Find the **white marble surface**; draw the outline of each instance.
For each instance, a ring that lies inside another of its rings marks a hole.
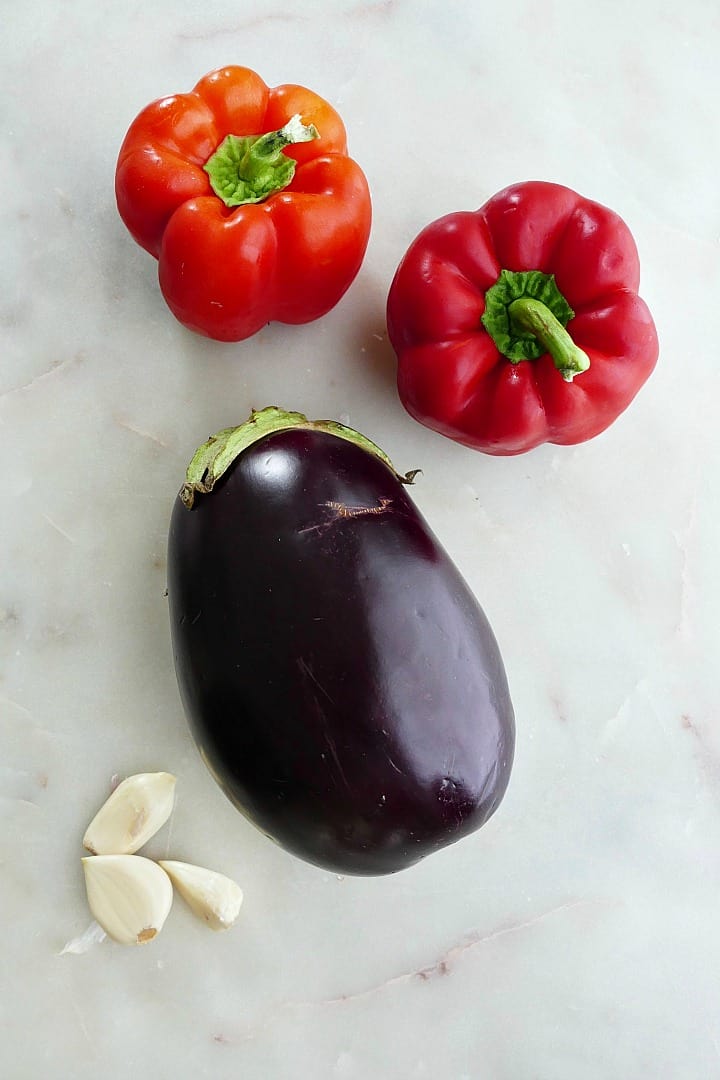
[[[476,5],[462,2],[326,0],[276,6],[269,0],[199,4],[29,1],[3,8],[1,84],[0,417],[3,498],[0,521],[0,1073],[6,1080],[205,1077],[253,1080],[637,1080],[705,1080],[720,1075],[720,701],[718,690],[720,548],[717,318],[720,277],[719,11],[713,0]],[[202,765],[185,727],[171,663],[164,586],[167,519],[189,455],[209,433],[277,400],[315,416],[341,416],[382,444],[402,469],[423,468],[414,496],[479,596],[501,642],[517,711],[518,749],[511,789],[495,819],[477,835],[391,879],[338,879],[276,850],[230,807]],[[424,224],[450,210],[474,208],[506,184],[529,178],[557,180],[620,211],[635,234],[643,266],[642,290],[662,339],[659,367],[630,410],[604,435],[576,449],[545,447],[508,461],[487,458],[434,435],[408,418],[397,401],[383,315],[387,287],[404,248]],[[169,316],[157,289],[155,265],[128,237],[113,207],[114,158],[128,124],[143,105],[228,62],[253,66],[269,83],[304,82],[338,106],[374,196],[374,228],[364,267],[347,296],[327,318],[303,328],[271,326],[241,345],[218,345],[187,333]],[[58,953],[89,924],[79,859],[82,831],[116,776],[155,767],[178,774],[178,807],[150,851],[204,862],[238,878],[247,894],[241,920],[227,935],[211,935],[178,903],[160,938],[142,951],[104,943],[79,956]]]

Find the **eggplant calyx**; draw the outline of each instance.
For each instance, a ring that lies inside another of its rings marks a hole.
[[[236,427],[223,429],[210,437],[195,453],[187,469],[185,482],[180,491],[180,498],[187,509],[192,509],[197,495],[210,493],[218,481],[243,451],[264,437],[284,430],[295,429],[325,432],[355,444],[380,459],[391,471],[400,483],[410,484],[421,470],[417,469],[404,474],[398,473],[387,454],[369,439],[360,433],[336,421],[326,420],[310,421],[303,413],[287,411],[277,406],[270,406],[258,411],[253,410],[247,421]]]

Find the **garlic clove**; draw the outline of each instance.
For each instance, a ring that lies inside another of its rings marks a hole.
[[[217,931],[229,928],[237,919],[243,899],[243,893],[239,885],[224,875],[201,867],[174,860],[162,860],[158,863],[167,873],[178,891],[195,915],[204,920],[212,929]]]
[[[169,772],[135,774],[122,781],[100,809],[88,827],[83,840],[83,846],[94,855],[133,854],[147,842],[167,821],[173,809],[176,778]]]
[[[144,944],[152,940],[161,930],[172,906],[173,891],[170,879],[157,863],[141,856],[120,854],[89,856],[82,858],[89,907],[95,920],[110,937],[120,944]]]

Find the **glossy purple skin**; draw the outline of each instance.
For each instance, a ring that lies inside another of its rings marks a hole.
[[[190,511],[177,499],[170,528],[168,586],[174,657],[182,699],[201,753],[227,795],[259,828],[296,856],[339,873],[370,875],[395,872],[479,828],[498,807],[508,783],[514,751],[514,717],[503,664],[493,633],[476,600],[397,478],[378,457],[329,433],[295,429],[268,435],[243,452],[211,494],[198,496]]]

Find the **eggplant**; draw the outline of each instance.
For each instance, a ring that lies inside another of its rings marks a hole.
[[[202,757],[228,798],[264,833],[299,858],[342,874],[379,875],[398,871],[481,827],[498,807],[509,781],[515,742],[514,715],[502,659],[490,625],[472,593],[407,493],[412,474],[400,477],[382,450],[350,428],[272,407],[253,414],[244,425],[218,433],[197,451],[172,511],[168,550],[168,595],[174,660],[182,702]]]

